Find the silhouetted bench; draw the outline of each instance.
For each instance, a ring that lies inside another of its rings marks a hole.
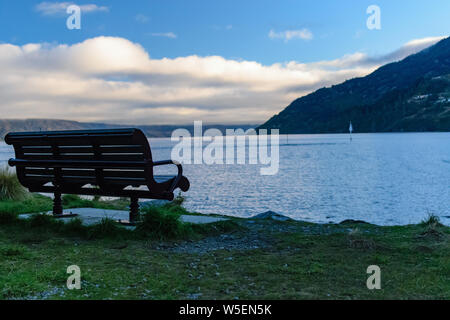
[[[16,171],[20,183],[32,192],[54,193],[53,213],[55,217],[64,217],[61,199],[61,194],[93,195],[131,198],[129,222],[134,224],[139,214],[138,198],[174,200],[174,189],[180,188],[183,192],[189,190],[189,180],[182,175],[182,165],[171,160],[161,161],[153,161],[149,143],[143,132],[138,129],[111,129],[109,130],[51,131],[45,132],[25,132],[9,133],[5,138],[5,142],[14,147],[16,159],[9,159],[9,165],[17,167]],[[154,176],[154,167],[163,165],[175,165],[178,170],[177,176]]]

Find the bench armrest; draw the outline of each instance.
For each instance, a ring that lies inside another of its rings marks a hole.
[[[178,173],[170,188],[170,192],[173,192],[177,186],[182,176],[183,172],[182,166],[181,163],[178,162],[173,160],[165,160],[161,161],[157,161],[153,162],[153,166],[172,165],[176,165],[178,170]]]

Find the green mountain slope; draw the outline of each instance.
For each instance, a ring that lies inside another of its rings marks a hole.
[[[347,132],[349,121],[352,121],[356,132],[426,131],[450,131],[450,38],[446,38],[434,45],[401,61],[385,65],[366,77],[353,79],[332,87],[319,89],[315,92],[294,101],[283,111],[266,122],[259,128],[279,128],[281,133],[336,133]]]

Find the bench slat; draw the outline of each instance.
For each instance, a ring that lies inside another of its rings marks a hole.
[[[99,146],[100,153],[105,154],[114,153],[112,154],[129,153],[138,153],[143,154],[145,151],[143,146],[139,145],[125,145],[111,146],[105,145],[107,146]],[[94,149],[92,145],[88,145],[86,146],[60,146],[58,147],[61,153],[94,153]],[[48,145],[49,146],[22,146],[22,151],[27,154],[40,153],[52,153],[52,146]]]
[[[113,161],[141,161],[145,159],[143,154],[119,154],[109,155],[111,154],[97,156],[93,154],[70,154],[62,153],[56,158],[59,160],[71,160],[76,161],[85,160],[96,161],[94,160]],[[23,159],[28,160],[52,160],[56,157],[52,154],[27,154],[27,153],[23,155]]]
[[[97,145],[124,145],[131,144],[131,139],[127,136],[110,137],[104,136],[106,137],[99,137],[94,139],[89,137],[78,137],[80,138],[69,137],[62,139],[58,137],[45,138],[41,138],[27,139],[23,137],[14,139],[9,137],[8,141],[11,141],[11,143],[22,146],[48,146],[54,143],[60,146],[77,146],[92,145],[93,140]]]
[[[122,177],[141,178],[145,178],[145,174],[144,170],[108,170],[104,169],[103,172],[104,177]],[[81,170],[61,169],[61,177],[68,176],[84,176],[95,177],[96,174],[94,169]],[[54,169],[45,169],[29,168],[25,168],[25,174],[34,175],[54,175]]]
[[[111,186],[116,185],[120,186],[135,185],[146,185],[146,178],[132,178],[110,177],[105,177],[103,181],[110,183]],[[92,184],[94,185],[98,183],[95,177],[83,176],[65,176],[61,178],[60,183],[65,184]],[[27,174],[26,177],[33,179],[33,182],[37,182],[45,184],[45,183],[49,183],[54,181],[54,176],[52,175],[47,176],[41,175],[36,176]]]
[[[100,151],[102,154],[107,153],[145,153],[145,148],[141,145],[124,145],[126,146],[119,145],[109,146],[101,145],[100,147]]]
[[[147,160],[143,161],[123,161],[85,160],[76,161],[66,160],[41,160],[19,159],[10,159],[8,162],[10,165],[17,166],[19,171],[21,171],[23,166],[24,167],[51,168],[69,168],[92,169],[120,169],[137,170],[141,170],[150,165],[151,167],[151,162]]]

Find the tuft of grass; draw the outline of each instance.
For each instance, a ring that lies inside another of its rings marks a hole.
[[[55,231],[60,230],[64,222],[57,220],[50,215],[46,214],[33,214],[30,218],[25,221],[32,228],[51,230]]]
[[[108,238],[120,238],[122,234],[128,231],[121,227],[116,221],[107,218],[103,218],[100,223],[87,227],[87,229],[89,234],[89,238],[93,239]],[[72,230],[73,230],[77,227],[73,225]]]
[[[422,220],[421,225],[423,226],[432,227],[436,227],[441,226],[440,219],[439,217],[432,213],[429,213],[427,218]]]
[[[168,206],[166,205],[161,207],[153,206],[142,209],[141,220],[136,227],[136,231],[140,234],[149,237],[159,239],[169,239],[182,238],[186,237],[192,233],[192,229],[190,225],[184,223],[179,220],[181,207],[175,206]]]
[[[424,228],[424,230],[419,236],[419,238],[438,241],[442,240],[442,239],[444,235],[441,231],[441,230],[443,226],[440,222],[440,221],[439,217],[431,213],[432,214],[429,214],[427,218],[422,221],[420,225]]]
[[[181,193],[181,192],[173,199],[174,200],[167,205],[177,206],[181,206],[184,203],[185,199],[185,198]]]
[[[9,169],[9,168],[5,166],[2,168],[0,168],[0,201],[9,200],[17,200],[15,201],[24,200],[29,195],[28,192],[20,183],[15,172]]]
[[[160,240],[167,240],[201,238],[201,237],[234,232],[245,229],[234,221],[229,220],[206,224],[197,224],[183,223],[180,219],[181,215],[191,214],[180,204],[185,200],[180,194],[174,201],[161,206],[149,206],[141,210],[141,220],[136,227],[136,233],[141,236],[147,237]]]

